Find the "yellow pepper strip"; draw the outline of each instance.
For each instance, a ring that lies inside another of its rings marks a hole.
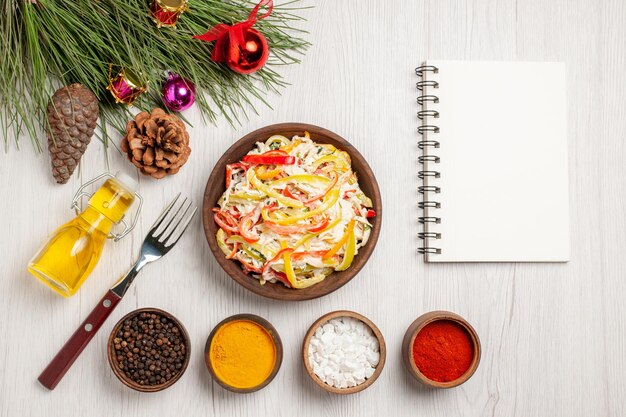
[[[260,262],[264,263],[266,260],[267,259],[263,256],[259,256],[260,252],[258,253],[255,251],[247,247],[242,245],[242,250],[252,258]]]
[[[299,248],[302,245],[312,238],[326,231],[331,229],[337,225],[340,222],[341,218],[337,218],[337,219],[331,222],[327,225],[327,227],[320,231],[312,233],[310,233],[304,236],[294,244],[294,250]]]
[[[355,220],[354,219],[349,222],[347,226],[346,231],[342,237],[322,258],[322,260],[327,260],[331,258],[339,251],[348,240],[350,236],[354,234],[353,232],[355,224]]]
[[[361,201],[365,207],[370,208],[374,207],[373,206],[372,200],[364,194],[361,192],[358,196],[358,197]]]
[[[226,243],[230,244],[237,243],[250,247],[262,253],[261,249],[262,249],[261,245],[260,245],[256,243],[251,243],[247,242],[244,238],[238,235],[232,235],[226,239]]]
[[[283,256],[285,273],[290,284],[293,288],[296,288],[297,279],[291,263],[291,258],[290,256],[293,251],[293,250],[289,251],[285,251],[284,255]]]
[[[262,212],[262,216],[264,220],[273,222],[279,225],[285,225],[294,224],[301,220],[303,220],[325,212],[333,206],[338,201],[340,193],[339,187],[329,191],[324,199],[322,204],[316,208],[307,212],[305,212],[300,215],[289,216],[284,218],[272,218],[268,209],[264,208]]]
[[[267,180],[271,179],[275,177],[283,171],[282,167],[278,167],[272,170],[267,170],[266,166],[262,165],[257,169],[256,175],[257,177],[258,178],[262,180]]]
[[[239,243],[242,245],[242,249],[252,257],[262,262],[264,262],[268,259],[272,258],[275,254],[275,252],[270,250],[265,246],[262,246],[257,243],[250,243],[238,235],[232,235],[226,239],[226,243],[229,244]],[[262,259],[258,254],[259,253],[267,259]]]
[[[341,158],[336,155],[326,155],[316,160],[312,165],[311,170],[314,171],[321,165],[325,163],[334,163],[335,167],[339,169],[346,170],[351,166],[345,159]]]
[[[349,154],[345,151],[338,151],[335,155],[342,159],[349,165],[351,164],[351,158]]]
[[[285,273],[292,287],[298,289],[303,289],[311,286],[320,282],[326,278],[323,274],[315,277],[304,280],[299,280],[296,275],[293,268],[291,261],[291,254],[293,253],[293,249],[285,251],[283,255]],[[281,246],[283,249],[286,248],[286,244],[283,242],[281,242]]]
[[[241,193],[234,193],[230,194],[229,198],[236,198],[246,200],[258,201],[263,199],[266,197],[262,195],[253,194],[249,194],[244,192],[239,192]]]
[[[226,239],[226,243],[240,243],[253,246],[257,244],[253,244],[249,243],[242,238],[241,236],[237,235],[232,235]]]
[[[259,180],[256,176],[254,169],[250,168],[247,172],[247,178],[249,183],[259,190],[263,192],[267,195],[273,198],[287,206],[301,208],[305,205],[300,201],[287,197],[269,187]]]
[[[322,176],[307,174],[297,174],[289,176],[270,182],[266,186],[273,187],[285,185],[291,183],[315,183],[323,185],[328,185],[331,181],[329,178]]]
[[[288,217],[288,216],[279,210],[277,210],[273,212],[273,215],[277,218],[284,219]]]
[[[310,139],[310,135],[308,131],[304,131],[304,137],[308,139]]]
[[[226,240],[226,234],[223,229],[220,228],[217,232],[216,235],[216,239],[219,247],[226,256],[231,255],[229,254],[233,251],[228,246],[226,243],[225,238]]]
[[[353,261],[356,251],[356,236],[355,231],[353,227],[348,239],[346,246],[346,251],[344,257],[342,261],[335,269],[337,271],[344,271],[350,266]]]
[[[283,259],[285,266],[285,272],[292,288],[296,280],[295,278],[295,274],[291,265],[291,261],[290,256],[293,251],[293,249],[288,248],[286,242],[282,240],[280,242],[281,250],[285,250],[284,252]],[[287,264],[291,270],[291,275],[287,275]],[[284,249],[289,249],[287,250]]]
[[[284,136],[280,135],[274,135],[269,138],[268,139],[265,143],[268,147],[273,143],[275,142],[279,142],[284,145],[289,143],[290,140]]]
[[[279,149],[288,153],[289,153],[297,146],[301,143],[301,141],[296,139],[294,139],[290,144],[281,146]]]

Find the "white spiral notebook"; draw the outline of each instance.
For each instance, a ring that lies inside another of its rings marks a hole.
[[[423,246],[419,249],[427,262],[562,262],[569,260],[568,177],[566,123],[566,81],[564,64],[557,63],[513,62],[427,61],[416,69],[418,90],[420,147],[420,201]]]

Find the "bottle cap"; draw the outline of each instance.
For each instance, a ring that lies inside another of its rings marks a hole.
[[[136,192],[138,188],[138,182],[134,179],[128,175],[120,171],[118,171],[115,175],[116,180],[122,184],[126,189],[132,193]]]

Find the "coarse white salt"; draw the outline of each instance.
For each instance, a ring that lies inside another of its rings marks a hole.
[[[372,330],[364,323],[357,319],[349,317],[338,317],[330,320],[318,328],[311,339],[308,348],[308,358],[313,371],[318,378],[330,386],[337,388],[349,388],[359,385],[372,376],[380,360],[379,343]]]

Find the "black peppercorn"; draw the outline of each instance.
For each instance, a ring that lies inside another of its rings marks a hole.
[[[119,369],[130,379],[140,385],[152,386],[162,384],[176,377],[181,371],[183,367],[183,360],[186,350],[185,342],[178,336],[182,333],[176,324],[166,317],[156,314],[142,313],[124,321],[120,329],[116,332],[112,341],[115,353],[113,357],[116,362],[115,366]]]

